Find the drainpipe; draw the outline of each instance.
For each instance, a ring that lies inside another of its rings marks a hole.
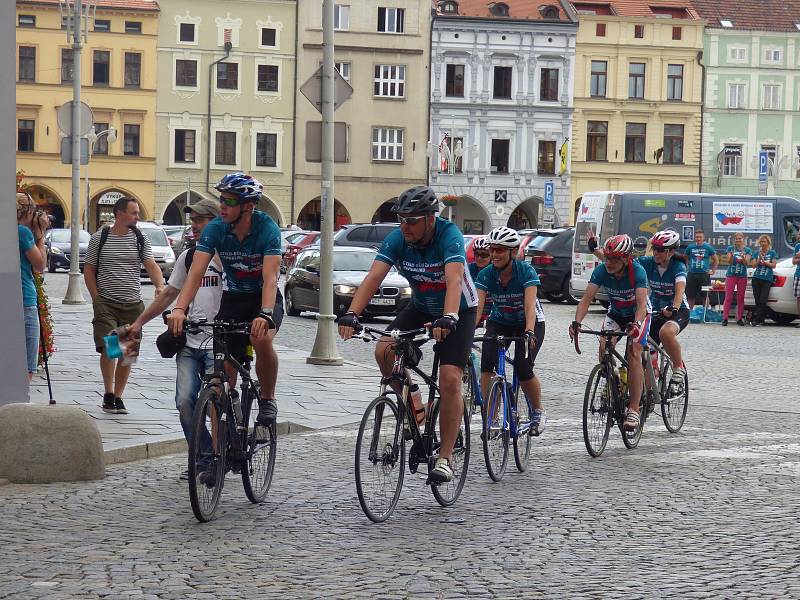
[[[298,50],[299,48],[299,2],[295,2],[295,65],[294,76],[293,113],[292,166],[292,170],[290,188],[290,212],[288,225],[295,224],[295,188],[296,166],[297,159],[296,155],[297,133],[297,109],[299,58]]]
[[[703,161],[703,142],[704,120],[704,112],[706,93],[706,68],[702,63],[703,51],[697,51],[697,62],[700,67],[702,72],[701,83],[701,111],[700,134],[699,163],[698,169],[699,181],[699,192],[702,193],[703,189],[702,173]]]
[[[210,163],[211,141],[211,128],[210,124],[211,114],[212,88],[212,80],[213,70],[216,65],[229,57],[232,47],[232,42],[225,42],[224,46],[225,54],[223,57],[213,62],[209,67],[208,89],[207,106],[207,142],[206,165],[205,190],[209,194],[210,174]]]
[[[432,85],[431,81],[433,76],[432,69],[432,59],[433,35],[434,25],[437,15],[435,8],[431,8],[431,19],[429,37],[429,59],[428,86],[427,119],[426,128],[428,133],[428,137],[432,142],[432,130],[430,121],[431,113],[431,97]],[[425,149],[426,165],[426,185],[430,185],[431,163],[431,158],[428,153],[429,147],[426,139]]]

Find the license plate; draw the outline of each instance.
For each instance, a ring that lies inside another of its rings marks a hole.
[[[370,300],[370,304],[379,305],[391,305],[391,306],[395,305],[395,299],[387,298],[374,298]]]

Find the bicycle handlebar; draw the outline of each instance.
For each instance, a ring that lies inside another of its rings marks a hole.
[[[227,333],[231,333],[250,334],[251,322],[241,321],[233,321],[217,320],[209,321],[205,319],[195,320],[191,320],[187,318],[184,322],[184,331],[190,333],[197,333],[203,328],[225,328]],[[171,311],[165,311],[161,314],[166,325],[167,317]]]
[[[351,337],[362,339],[367,342],[377,340],[384,337],[389,337],[396,341],[400,341],[423,342],[432,339],[432,337],[429,329],[424,327],[406,331],[395,330],[387,331],[365,326],[361,326],[360,330]]]
[[[494,341],[501,343],[505,341],[523,342],[527,342],[530,337],[526,335],[520,336],[489,335],[488,335],[478,336],[473,338],[473,342]],[[525,353],[524,359],[527,359],[530,351],[529,344],[525,343],[524,347]],[[534,335],[534,339],[536,339]]]

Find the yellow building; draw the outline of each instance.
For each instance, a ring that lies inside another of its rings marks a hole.
[[[122,195],[133,197],[140,203],[142,219],[153,219],[156,139],[155,117],[156,103],[156,58],[159,6],[155,0],[96,0],[89,22],[89,35],[81,57],[82,100],[92,108],[96,133],[115,129],[118,138],[112,142],[103,134],[95,141],[89,166],[90,184],[88,195],[85,185],[86,167],[81,168],[81,196],[90,198],[87,229],[92,232],[108,217],[114,201]],[[72,50],[58,0],[17,0],[17,73],[17,169],[25,171],[25,182],[31,185],[35,201],[53,214],[56,227],[69,223],[71,199],[71,166],[62,164],[60,158],[61,139],[56,114],[58,107],[72,99]]]
[[[605,190],[656,191],[697,191],[699,187],[699,166],[701,131],[702,71],[698,59],[703,47],[703,22],[688,3],[615,0],[610,2],[572,2],[580,20],[577,38],[574,90],[574,115],[572,157],[573,223],[575,208],[584,192]]]

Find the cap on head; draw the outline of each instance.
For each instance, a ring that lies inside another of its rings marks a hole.
[[[206,216],[210,218],[214,218],[220,215],[220,210],[219,203],[206,198],[202,198],[193,204],[184,207],[184,212],[188,214],[193,213],[202,216]]]

